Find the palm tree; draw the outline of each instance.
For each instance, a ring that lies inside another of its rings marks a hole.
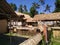
[[[24,5],[24,12],[27,12],[28,11],[26,5]]]
[[[45,10],[44,9],[45,12],[48,11],[50,12],[50,7],[52,7],[47,4]]]
[[[11,8],[15,11],[17,10],[17,8],[16,4],[10,3]]]
[[[32,2],[32,7],[30,9],[30,16],[33,17],[34,17],[34,15],[38,14],[38,11],[36,9],[40,8],[40,5],[38,3],[34,2],[33,4]]]
[[[44,0],[40,0],[38,1],[42,4],[45,4]]]
[[[56,8],[55,8],[54,12],[60,12],[60,0],[56,0],[55,4]]]
[[[33,7],[38,9],[39,7],[40,9],[40,5],[37,3],[36,2],[32,3],[32,5]]]
[[[23,13],[23,6],[21,4],[18,9],[18,13],[19,12]]]

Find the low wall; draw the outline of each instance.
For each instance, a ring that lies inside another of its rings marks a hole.
[[[57,38],[60,37],[60,30],[56,29],[58,30],[53,30],[53,37]]]
[[[60,27],[54,27],[52,28],[53,32],[53,37],[56,38],[60,37]]]
[[[5,20],[0,20],[0,34],[3,33],[7,32],[7,20],[3,19]]]
[[[42,37],[40,33],[36,34],[36,35],[32,37],[20,44],[18,45],[37,45],[42,39]]]
[[[17,28],[17,33],[23,35],[32,35],[32,36],[36,34],[36,30],[18,30]]]

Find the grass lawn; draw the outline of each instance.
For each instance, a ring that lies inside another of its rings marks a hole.
[[[60,38],[55,38],[53,42],[53,45],[60,45]]]
[[[52,38],[52,40],[50,44],[51,45],[60,45],[60,38]]]
[[[60,42],[55,41],[54,40],[53,45],[60,45]]]
[[[4,34],[9,36],[12,35],[10,36],[15,36],[27,38],[33,37],[30,35],[22,35],[14,33],[10,34],[11,33],[6,33],[8,34]]]
[[[56,38],[51,38],[51,40],[49,44],[47,45],[60,45],[60,37]],[[42,44],[37,44],[40,45],[45,45],[44,39],[43,37]]]

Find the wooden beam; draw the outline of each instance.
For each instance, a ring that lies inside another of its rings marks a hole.
[[[0,8],[0,13],[5,13],[5,11]]]
[[[60,29],[60,27],[50,27],[53,29]]]
[[[1,7],[2,11],[3,9],[6,14],[10,14],[12,18],[13,17],[17,17],[17,15],[10,6],[6,1],[7,0],[1,0],[0,3],[0,9]]]

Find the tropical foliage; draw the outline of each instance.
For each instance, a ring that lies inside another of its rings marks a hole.
[[[11,8],[15,11],[17,10],[17,8],[16,4],[12,3],[10,3]]]
[[[60,12],[60,0],[56,0],[55,4],[55,8],[54,12]]]

